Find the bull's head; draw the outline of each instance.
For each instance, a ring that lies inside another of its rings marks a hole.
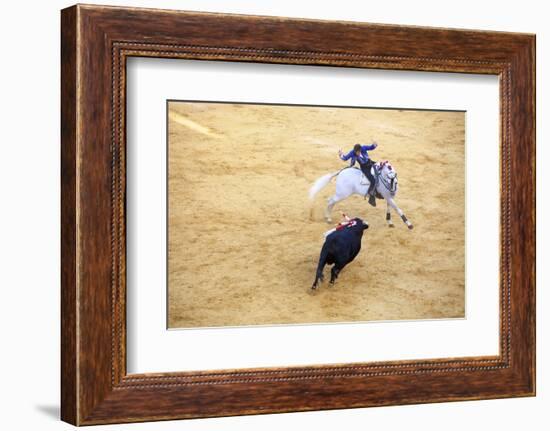
[[[369,228],[369,225],[367,221],[363,221],[363,220],[359,218],[355,218],[354,220],[356,221],[357,225],[358,226],[365,230]]]

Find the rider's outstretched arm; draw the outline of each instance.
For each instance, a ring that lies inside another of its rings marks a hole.
[[[362,149],[367,151],[371,151],[375,149],[377,147],[377,143],[374,143],[370,145],[366,145],[362,146]]]
[[[351,158],[353,154],[353,150],[351,150],[351,151],[347,153],[340,156],[341,160],[346,161]]]

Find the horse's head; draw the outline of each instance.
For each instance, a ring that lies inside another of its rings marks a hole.
[[[397,192],[397,173],[389,161],[385,159],[385,161],[380,162],[379,169],[380,167],[380,173],[384,182],[386,186],[393,195]]]
[[[385,176],[387,178],[391,180],[397,177],[397,173],[392,166],[389,161],[386,160],[381,162],[380,163],[381,174]]]

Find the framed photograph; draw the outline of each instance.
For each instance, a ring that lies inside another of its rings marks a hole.
[[[62,93],[61,203],[62,207],[62,350],[61,417],[69,423],[83,425],[528,396],[535,396],[535,35],[524,34],[81,5],[61,11]]]

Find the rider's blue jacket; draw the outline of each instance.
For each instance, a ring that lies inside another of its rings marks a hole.
[[[358,161],[360,165],[366,163],[369,159],[368,151],[374,150],[376,147],[375,143],[371,145],[365,145],[361,146],[361,151],[359,156],[357,157],[353,149],[348,153],[341,156],[341,158],[344,162],[351,158],[350,166],[354,166],[355,162]]]

